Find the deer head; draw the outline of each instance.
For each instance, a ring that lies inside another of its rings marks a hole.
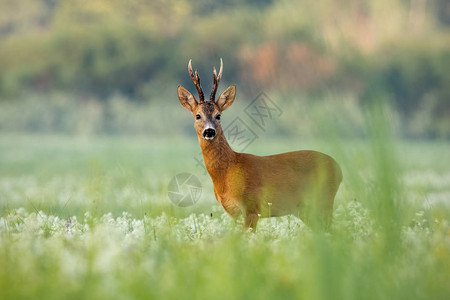
[[[198,92],[199,101],[197,101],[191,93],[181,85],[178,86],[178,96],[182,105],[191,112],[195,120],[195,127],[198,137],[206,140],[211,141],[219,134],[223,134],[220,122],[221,113],[226,109],[231,106],[235,98],[236,87],[233,85],[227,88],[219,97],[217,101],[215,99],[216,92],[222,75],[223,67],[223,63],[221,58],[221,64],[219,74],[216,73],[215,66],[213,70],[213,88],[211,92],[209,100],[205,101],[203,92],[200,83],[200,79],[196,69],[193,73],[191,60],[189,60],[188,69],[190,76]]]

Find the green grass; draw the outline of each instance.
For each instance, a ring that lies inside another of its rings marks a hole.
[[[228,217],[214,199],[211,181],[195,164],[194,158],[200,150],[195,138],[164,139],[115,137],[75,138],[60,136],[0,136],[0,299],[249,299],[253,298],[284,299],[450,299],[450,144],[446,142],[396,141],[381,137],[386,134],[381,126],[368,140],[335,140],[257,139],[247,151],[262,155],[300,149],[315,149],[333,155],[343,168],[344,180],[336,199],[332,234],[313,232],[298,219],[291,216],[261,220],[256,235],[243,232],[241,219],[236,223]],[[183,208],[172,205],[167,196],[167,184],[175,174],[189,171],[201,179],[203,190],[201,200],[194,206]]]

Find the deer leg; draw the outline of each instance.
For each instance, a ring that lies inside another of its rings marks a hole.
[[[252,232],[256,232],[256,228],[259,217],[257,213],[249,212],[248,211],[245,215],[244,222],[244,227],[245,229],[252,228]]]

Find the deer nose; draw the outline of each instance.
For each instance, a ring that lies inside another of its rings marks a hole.
[[[208,139],[212,139],[214,138],[216,133],[215,130],[216,129],[210,128],[206,129],[205,129],[203,133],[204,138]]]

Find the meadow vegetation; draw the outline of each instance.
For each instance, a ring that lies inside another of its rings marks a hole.
[[[72,138],[61,136],[0,136],[0,157],[0,294],[2,299],[111,299],[160,298],[239,299],[264,298],[343,299],[447,299],[450,294],[448,283],[450,278],[450,206],[449,143],[443,142],[395,141],[385,137],[384,127],[380,125],[369,140],[311,139],[259,139],[250,146],[249,152],[263,155],[297,149],[317,149],[333,155],[343,167],[344,180],[335,202],[334,220],[331,233],[314,232],[294,216],[260,220],[256,234],[243,232],[241,219],[236,224],[215,201],[210,180],[195,165],[192,154],[199,151],[197,140],[184,138],[169,139],[140,137],[122,138],[118,137]],[[167,185],[172,176],[182,172],[192,172],[202,181],[202,199],[193,206],[186,208],[174,206],[167,197]]]

